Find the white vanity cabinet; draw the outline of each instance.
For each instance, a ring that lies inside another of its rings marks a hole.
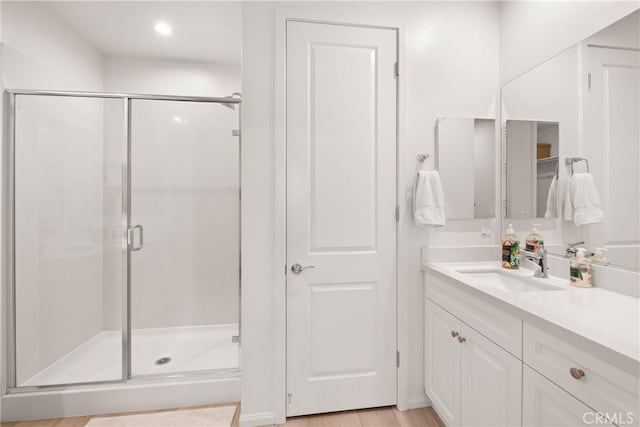
[[[517,309],[509,302],[492,301],[473,290],[465,290],[465,283],[454,277],[445,279],[442,275],[425,273],[425,391],[446,426],[492,425],[497,426],[534,426],[625,425],[640,426],[640,380],[637,373],[630,366],[623,369],[614,362],[616,355],[577,340],[568,339],[570,332],[544,322],[538,323],[530,312]]]
[[[447,426],[460,425],[460,419],[461,386],[460,379],[461,368],[460,364],[461,346],[457,339],[456,333],[459,333],[461,323],[456,317],[427,299],[425,310],[425,391],[436,408],[441,419]]]
[[[526,322],[524,325],[523,362],[587,405],[607,415],[617,424],[625,424],[638,425],[640,400],[639,392],[640,388],[640,380],[635,376],[628,373],[592,354]]]
[[[522,418],[523,426],[572,426],[595,425],[613,425],[599,418],[596,420],[596,412],[524,364],[523,373],[523,414]]]
[[[430,300],[427,300],[425,310],[425,329],[426,333],[425,352],[425,390],[446,425],[519,425],[521,421],[522,362],[518,359]]]

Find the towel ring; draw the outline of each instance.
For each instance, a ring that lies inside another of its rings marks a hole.
[[[589,162],[588,159],[580,157],[570,157],[565,159],[565,164],[571,166],[571,174],[575,173],[574,172],[574,163],[578,162],[583,161],[586,163],[587,171],[587,173],[591,173],[590,172]]]

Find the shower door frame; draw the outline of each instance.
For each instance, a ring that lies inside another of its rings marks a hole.
[[[5,99],[6,141],[3,148],[3,175],[2,222],[4,229],[2,240],[3,262],[2,282],[3,306],[6,322],[6,326],[3,331],[2,343],[6,343],[6,362],[2,368],[6,374],[6,394],[25,393],[49,390],[61,390],[72,388],[147,382],[151,380],[190,378],[208,376],[223,378],[240,376],[240,368],[207,370],[146,375],[133,377],[131,363],[131,265],[132,243],[129,239],[131,224],[132,189],[131,182],[131,109],[133,100],[172,101],[226,104],[238,107],[238,132],[232,135],[238,137],[238,193],[239,213],[242,205],[241,184],[242,169],[241,164],[241,97],[235,97],[238,93],[225,97],[184,96],[73,91],[59,91],[16,89],[5,89]],[[125,266],[123,270],[122,315],[122,375],[120,379],[30,386],[17,386],[16,307],[15,245],[15,141],[16,97],[18,96],[43,96],[106,99],[121,99],[123,104],[122,179],[122,255]],[[239,313],[238,324],[240,329],[241,262],[239,258],[238,294]],[[238,235],[241,246],[241,224]],[[239,257],[242,251],[240,246]]]

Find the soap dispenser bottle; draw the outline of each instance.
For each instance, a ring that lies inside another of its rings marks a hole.
[[[591,261],[586,256],[586,252],[584,248],[578,248],[575,258],[571,259],[570,264],[570,281],[572,285],[585,288],[592,287],[592,266]]]
[[[520,261],[519,254],[519,242],[516,235],[512,225],[513,224],[509,224],[509,227],[506,231],[502,244],[502,267],[508,269],[518,269]]]
[[[530,234],[527,236],[525,250],[532,252],[536,252],[540,248],[544,247],[544,243],[542,237],[539,233],[537,227],[541,224],[534,224]]]

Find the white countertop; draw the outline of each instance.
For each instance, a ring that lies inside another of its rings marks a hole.
[[[433,271],[454,279],[461,284],[472,288],[527,314],[544,320],[640,363],[640,299],[596,287],[588,288],[580,288],[570,285],[568,280],[551,276],[547,279],[536,279],[562,288],[561,290],[519,293],[514,293],[480,286],[468,277],[457,271],[468,269],[502,269],[500,262],[481,262],[477,263],[431,263],[424,266],[425,271]],[[530,278],[533,270],[525,269],[518,270],[507,270],[508,274]]]

